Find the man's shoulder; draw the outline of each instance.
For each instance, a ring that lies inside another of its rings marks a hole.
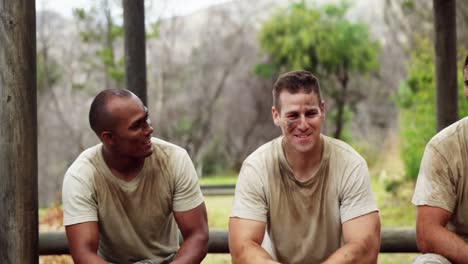
[[[89,187],[89,188],[93,188],[94,178],[98,172],[98,167],[100,163],[99,158],[102,148],[102,144],[98,144],[83,151],[75,160],[70,166],[67,170],[64,176],[63,183],[64,188],[67,186],[74,188],[78,185],[85,185]]]
[[[96,169],[95,167],[97,162],[99,158],[100,152],[102,148],[102,144],[98,144],[85,150],[80,154],[70,166],[66,172],[65,177],[69,176],[80,177],[86,177]]]
[[[167,154],[176,154],[187,153],[187,151],[183,148],[173,143],[154,137],[151,138],[151,139],[153,146],[155,146],[159,148],[164,150]]]
[[[460,145],[459,139],[466,140],[468,136],[468,117],[466,117],[454,123],[440,131],[434,136],[431,139],[428,144],[428,146],[432,147],[439,150],[443,150],[444,148],[448,148],[453,151],[452,147]]]
[[[262,160],[272,159],[271,158],[274,153],[274,148],[275,144],[281,144],[278,142],[281,142],[281,137],[278,137],[266,143],[265,143],[259,147],[247,157],[244,161],[244,163],[256,163]]]

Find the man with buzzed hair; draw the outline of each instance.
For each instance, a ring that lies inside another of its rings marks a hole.
[[[244,161],[238,179],[229,226],[229,241],[233,263],[303,263],[376,263],[380,244],[380,221],[371,189],[367,165],[364,159],[346,143],[321,134],[321,126],[325,116],[325,104],[321,97],[318,79],[306,71],[296,71],[282,74],[274,85],[272,114],[275,125],[281,128],[282,136],[263,145],[253,153]],[[266,232],[272,242],[267,244],[268,251],[261,247]]]
[[[438,264],[459,263],[468,263],[468,207],[468,116],[460,120],[442,130],[432,138],[426,146],[423,156],[412,201],[417,207],[417,213],[416,232],[418,248],[425,254],[417,257],[413,262],[417,264],[426,263]],[[468,55],[463,65],[464,87],[465,96],[468,100]]]
[[[148,111],[139,98],[127,90],[108,89],[99,93],[92,103],[89,115],[90,125],[102,143],[88,149],[81,153],[65,174],[62,193],[65,225],[71,254],[75,263],[200,263],[207,253],[208,228],[206,210],[194,167],[186,151],[177,146],[151,136],[153,131],[148,115]],[[179,248],[178,227],[185,241]]]

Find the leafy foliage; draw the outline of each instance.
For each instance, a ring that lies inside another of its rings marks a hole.
[[[272,15],[270,19],[265,22],[260,32],[260,44],[262,49],[267,52],[272,62],[273,66],[269,68],[264,65],[257,66],[256,73],[262,76],[272,72],[272,69],[286,70],[303,69],[310,71],[322,78],[328,79],[331,85],[324,90],[325,94],[331,97],[340,111],[336,116],[336,127],[343,126],[344,120],[343,113],[350,102],[347,93],[347,85],[350,74],[365,74],[377,68],[377,56],[379,49],[378,43],[370,39],[367,24],[349,22],[345,17],[350,5],[344,1],[337,5],[328,4],[321,7],[308,7],[305,1],[293,2],[288,8],[281,9]]]
[[[114,23],[109,10],[110,10],[107,2],[102,2],[104,15],[100,14],[101,10],[94,8],[87,10],[80,8],[73,9],[73,13],[78,25],[81,41],[91,47],[97,44],[97,48],[95,55],[100,61],[105,70],[107,78],[114,81],[116,86],[119,87],[123,85],[124,77],[125,76],[123,58],[119,60],[116,58],[114,48],[115,43],[123,37],[123,27]]]
[[[408,77],[401,84],[394,98],[400,109],[400,131],[402,144],[401,151],[402,158],[404,162],[407,178],[414,180],[417,178],[420,163],[426,143],[436,134],[435,95],[434,62],[432,47],[429,40],[420,38],[415,41],[415,46],[412,50],[408,73]],[[458,103],[459,109],[459,116],[466,116],[468,113],[468,107],[463,94],[463,89],[459,89]],[[461,75],[459,73],[459,87],[463,87]]]
[[[339,5],[326,5],[321,8],[309,8],[304,1],[292,4],[288,9],[282,9],[275,13],[263,26],[260,33],[260,45],[270,56],[275,64],[290,69],[304,69],[319,73],[337,75],[342,69],[355,73],[366,73],[376,68],[377,62],[378,43],[370,39],[367,25],[359,23],[352,23],[345,19],[345,15],[350,6],[347,2],[343,2]]]

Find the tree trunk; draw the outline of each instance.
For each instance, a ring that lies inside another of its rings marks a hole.
[[[347,92],[348,76],[347,72],[343,69],[342,72],[338,78],[339,82],[341,86],[341,90],[338,95],[338,99],[336,99],[337,114],[335,120],[335,129],[334,138],[339,139],[341,138],[341,136],[344,124],[344,109],[345,111]]]
[[[145,37],[144,10],[144,0],[123,0],[124,17],[125,49],[125,55],[126,87],[133,92],[142,100],[145,105],[147,105],[146,71]]]
[[[37,187],[37,123],[36,80],[36,35],[35,0],[0,0],[0,121],[0,245],[0,263],[38,263],[38,228]]]
[[[457,90],[456,43],[456,21],[455,0],[434,0],[434,31],[435,67],[436,91],[436,104],[437,126],[437,132],[458,120],[457,103]]]
[[[102,8],[104,13],[106,26],[105,39],[104,44],[104,48],[103,50],[107,49],[110,53],[111,58],[110,61],[110,66],[104,59],[103,64],[105,72],[105,88],[107,89],[112,88],[116,88],[117,87],[113,87],[113,85],[111,73],[111,69],[114,68],[115,64],[114,52],[112,34],[113,22],[111,14],[111,12],[108,0],[104,0],[102,3]]]

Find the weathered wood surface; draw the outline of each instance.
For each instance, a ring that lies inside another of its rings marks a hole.
[[[410,253],[418,251],[416,244],[415,233],[414,229],[401,228],[395,229],[384,229],[382,231],[382,238],[380,252],[385,253],[402,253],[406,252]],[[49,232],[40,234],[40,255],[61,254],[68,254],[67,240],[63,232]],[[208,247],[208,253],[229,253],[228,240],[228,231],[223,229],[210,229]]]
[[[458,120],[457,85],[457,66],[456,31],[456,0],[433,0],[434,20],[434,43],[435,65],[436,95],[436,101],[437,131],[439,131]]]
[[[201,190],[203,194],[203,195],[207,196],[226,195],[234,195],[235,189],[235,185],[214,185],[216,186],[204,185],[206,186],[201,186]]]
[[[391,253],[403,253],[407,252],[408,253],[419,252],[416,242],[416,234],[414,229],[402,228],[383,228],[381,234],[381,245],[380,252]]]
[[[125,69],[126,87],[140,98],[145,105],[147,105],[146,67],[145,36],[144,0],[123,0],[124,20],[124,34],[125,38],[124,42],[125,56]]]
[[[0,224],[0,263],[37,263],[38,237],[37,180],[37,121],[36,98],[36,35],[35,0],[0,0]]]

